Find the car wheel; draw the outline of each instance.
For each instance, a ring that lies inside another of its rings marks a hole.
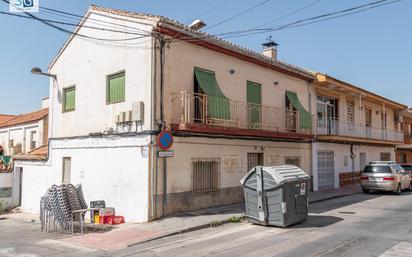
[[[401,195],[402,193],[402,191],[401,184],[398,184],[398,186],[395,192],[397,195]]]
[[[362,188],[363,193],[368,194],[370,193],[370,190],[368,189]]]

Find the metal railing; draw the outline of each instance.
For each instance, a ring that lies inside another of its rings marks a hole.
[[[299,133],[312,134],[312,129],[308,128],[301,128],[299,121],[299,112],[265,105],[256,104],[240,101],[210,96],[202,94],[184,91],[172,94],[172,116],[171,121],[175,124],[201,124],[205,125],[260,130],[282,132],[294,132]],[[312,116],[311,122],[314,129],[314,120]]]
[[[317,135],[337,135],[353,137],[381,140],[403,142],[404,138],[403,133],[398,131],[388,130],[383,129],[361,124],[351,123],[345,122],[335,118],[319,119],[318,117],[317,122]]]

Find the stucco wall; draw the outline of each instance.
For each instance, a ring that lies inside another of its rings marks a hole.
[[[143,222],[148,220],[148,167],[149,163],[147,150],[148,138],[128,137],[130,138],[94,138],[63,140],[51,140],[51,156],[47,162],[27,162],[17,161],[15,165],[23,168],[22,190],[22,210],[27,212],[38,213],[40,197],[45,193],[47,189],[54,184],[60,185],[62,181],[62,163],[63,157],[71,157],[71,183],[75,185],[82,182],[85,197],[88,204],[94,200],[105,200],[108,207],[114,207],[118,215],[125,216],[127,222]]]
[[[51,117],[49,126],[51,138],[87,135],[92,132],[102,132],[109,128],[116,128],[114,117],[121,112],[131,110],[134,102],[143,101],[145,105],[145,121],[142,129],[150,129],[151,122],[150,117],[152,71],[152,38],[146,38],[129,40],[122,43],[110,42],[101,43],[83,39],[76,36],[65,49],[49,71],[57,76],[57,84],[50,80],[50,99]],[[106,104],[106,76],[124,70],[125,72],[125,101],[112,104]],[[63,88],[75,85],[75,111],[67,112],[62,112],[62,98]],[[110,19],[111,15],[103,16],[92,14],[90,18],[110,22],[116,22],[126,26],[132,27],[131,31],[138,31],[142,29],[150,31],[152,27],[137,22],[133,19],[129,22]],[[117,39],[123,39],[137,37],[136,35],[127,35],[120,33],[112,33],[85,28],[81,28],[79,32],[94,37]],[[85,26],[97,26],[91,21],[86,21]]]
[[[335,188],[339,188],[339,173],[352,172],[352,162],[350,149],[350,145],[344,144],[322,143],[318,142],[313,144],[313,153],[312,158],[314,187],[315,191],[318,189],[317,178],[317,173],[318,169],[317,164],[317,151],[334,151],[334,160]],[[383,147],[360,145],[355,145],[353,150],[354,150],[355,159],[354,160],[354,171],[360,171],[364,168],[360,166],[360,153],[366,153],[366,164],[372,161],[380,161],[380,153],[391,153],[391,159],[395,161],[395,153],[393,147]],[[345,159],[347,159],[347,165],[345,165]]]
[[[36,131],[36,142],[37,147],[41,146],[43,138],[43,120],[39,121],[33,122],[21,125],[12,126],[10,127],[0,128],[0,145],[3,146],[6,155],[10,155],[10,148],[9,141],[13,139],[15,147],[18,143],[22,145],[22,153],[26,153],[31,150],[30,145],[30,131]]]
[[[8,173],[0,173],[0,188],[13,188],[14,180],[13,175],[14,177],[14,173],[10,172]],[[2,208],[6,208],[15,206],[16,204],[15,199],[12,192],[10,197],[2,197],[0,194],[0,203]]]
[[[300,101],[305,108],[309,111],[309,92],[312,91],[312,99],[314,95],[313,90],[306,81],[293,77],[284,74],[231,56],[207,49],[203,47],[180,41],[175,41],[166,50],[165,82],[166,86],[165,95],[167,122],[170,122],[170,115],[173,107],[171,94],[183,91],[194,92],[194,67],[197,67],[209,70],[214,71],[220,88],[225,96],[230,99],[239,101],[246,102],[246,84],[248,80],[262,84],[262,105],[266,105],[283,109],[285,109],[285,90],[296,92]],[[233,75],[229,70],[234,70]]]

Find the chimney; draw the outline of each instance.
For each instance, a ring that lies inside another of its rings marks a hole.
[[[49,97],[46,97],[42,99],[42,109],[50,107],[49,106]]]
[[[272,36],[269,36],[266,43],[262,44],[263,48],[262,54],[265,56],[270,58],[274,60],[277,60],[277,46],[279,45],[272,40]]]

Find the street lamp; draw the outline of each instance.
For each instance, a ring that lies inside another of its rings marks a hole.
[[[42,71],[39,67],[33,67],[31,70],[31,72],[32,74],[41,75],[47,76],[52,78],[56,80],[57,78],[55,74],[46,73]]]

